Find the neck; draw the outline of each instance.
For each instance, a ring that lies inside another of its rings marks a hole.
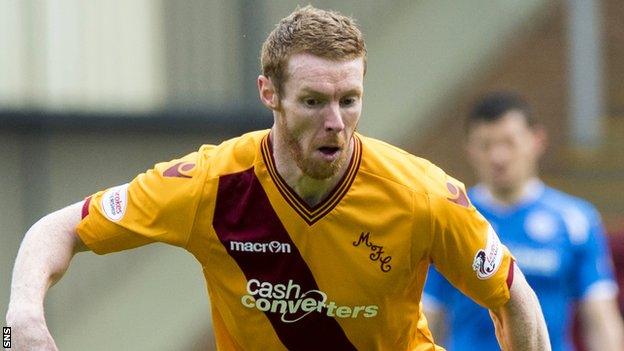
[[[336,176],[326,179],[320,180],[311,178],[304,175],[298,176],[293,175],[292,177],[283,177],[287,183],[308,205],[313,206],[318,204],[328,196],[331,190],[335,188],[344,172],[340,172],[340,176]]]
[[[349,167],[349,162],[344,162],[340,169],[333,176],[323,179],[317,179],[307,176],[298,166],[294,160],[291,152],[285,142],[276,137],[272,130],[270,137],[273,144],[273,155],[278,173],[291,189],[309,205],[314,206],[323,201],[335,187],[342,178]],[[348,156],[348,161],[352,157],[353,151],[353,138],[349,141]]]
[[[506,206],[510,206],[515,204],[520,201],[523,194],[522,188],[506,189],[499,189],[489,188],[490,191],[494,199],[499,203]]]
[[[516,204],[520,202],[525,198],[535,182],[539,180],[534,177],[528,179],[520,184],[516,186],[507,188],[497,188],[486,184],[486,186],[495,201],[503,205],[507,206],[511,206]]]

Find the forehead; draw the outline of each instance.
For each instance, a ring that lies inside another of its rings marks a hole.
[[[349,60],[337,61],[327,59],[307,53],[300,53],[292,56],[289,60],[287,66],[287,75],[286,86],[290,86],[296,89],[306,89],[322,91],[327,90],[344,90],[361,89],[363,81],[364,67],[363,58],[357,58]]]
[[[525,116],[519,111],[513,110],[508,112],[507,112],[500,118],[494,121],[480,121],[474,124],[471,128],[469,134],[472,138],[476,137],[487,138],[520,135],[526,135],[533,130],[529,125]]]

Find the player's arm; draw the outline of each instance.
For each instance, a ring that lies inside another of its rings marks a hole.
[[[490,309],[496,329],[497,337],[502,349],[506,351],[533,350],[551,350],[549,338],[541,309],[536,296],[515,264],[511,253],[500,241],[495,231],[470,203],[462,184],[435,167],[431,167],[430,174],[442,187],[432,187],[432,194],[429,198],[431,213],[431,222],[433,237],[431,242],[430,259],[440,273],[455,287],[479,304]]]
[[[442,346],[446,345],[446,340],[449,333],[447,314],[446,308],[448,304],[448,298],[450,290],[453,287],[431,266],[430,266],[422,296],[423,309],[426,317],[428,326],[437,344]]]
[[[43,303],[47,290],[59,280],[67,269],[74,254],[87,249],[76,233],[75,228],[81,218],[82,201],[45,216],[33,225],[26,234],[22,242],[14,265],[9,306],[6,317],[7,325],[12,327],[15,350],[58,350],[48,330],[45,319]]]
[[[610,351],[621,350],[624,343],[624,325],[615,298],[591,298],[583,300],[580,304],[580,310],[584,336],[590,350],[599,350]]]
[[[447,321],[446,312],[444,308],[438,305],[433,304],[429,303],[424,303],[423,305],[429,329],[434,337],[434,339],[438,345],[445,345],[447,336]]]
[[[613,271],[613,265],[604,230],[598,212],[590,205],[579,209],[577,216],[584,215],[591,224],[584,241],[578,242],[575,260],[576,265],[574,281],[578,284],[575,293],[582,298],[578,299],[582,332],[589,350],[621,350],[624,345],[624,325],[616,302],[618,290]]]
[[[515,265],[513,282],[510,288],[510,299],[501,307],[490,309],[490,314],[493,320],[496,331],[496,335],[502,350],[506,351],[533,350],[546,351],[551,349],[548,333],[539,302],[535,294],[527,282],[520,270]]]

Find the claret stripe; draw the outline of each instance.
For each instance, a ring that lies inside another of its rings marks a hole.
[[[272,153],[272,148],[268,134],[262,141],[262,155],[270,175],[279,191],[288,204],[306,221],[308,225],[312,225],[331,211],[347,193],[354,180],[361,163],[361,140],[354,134],[354,151],[348,166],[348,170],[336,186],[324,201],[313,207],[311,207],[295,193],[278,173]]]
[[[219,180],[213,223],[218,238],[243,272],[248,282],[253,279],[258,282],[266,282],[272,284],[297,284],[300,296],[290,296],[288,300],[294,302],[304,294],[320,290],[312,273],[271,205],[266,194],[252,168],[245,171],[223,176]],[[336,320],[328,315],[327,308],[323,307],[320,312],[315,310],[295,322],[283,322],[280,312],[264,312],[282,343],[290,350],[356,350]],[[231,241],[240,242],[276,242],[290,245],[291,249],[287,252],[263,253],[234,250],[229,246]],[[250,308],[240,304],[239,309]],[[269,298],[271,302],[276,300]]]
[[[89,213],[89,208],[92,197],[90,196],[84,200],[81,213],[81,218],[84,219]]]

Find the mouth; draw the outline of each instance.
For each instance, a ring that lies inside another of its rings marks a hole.
[[[341,149],[340,147],[330,146],[323,146],[318,148],[317,149],[317,150],[325,160],[330,161],[337,159]]]
[[[318,148],[319,151],[325,155],[332,155],[340,151],[340,148],[338,147],[329,147],[326,146]]]

